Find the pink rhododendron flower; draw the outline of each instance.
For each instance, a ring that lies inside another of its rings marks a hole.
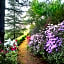
[[[11,48],[10,50],[13,51],[16,49],[12,47]]]
[[[4,53],[4,50],[1,50],[0,53]]]
[[[15,42],[13,45],[14,46],[16,46]]]
[[[0,40],[0,45],[2,43]]]
[[[18,41],[16,40],[15,40],[16,42]]]

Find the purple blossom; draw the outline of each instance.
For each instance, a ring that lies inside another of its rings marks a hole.
[[[29,44],[30,47],[33,43],[33,41],[30,41]]]
[[[60,31],[64,31],[64,29],[60,29],[62,28],[58,29]]]
[[[50,25],[49,23],[48,26],[45,29],[47,29],[45,31],[44,30],[42,32],[44,32],[45,36],[42,34],[41,33],[38,33],[31,36],[31,38],[30,38],[30,42],[29,42],[30,48],[32,46],[34,51],[34,50],[38,52],[40,48],[40,46],[39,45],[43,45],[43,44],[41,43],[46,42],[46,43],[44,43],[44,47],[43,47],[48,53],[52,53],[53,51],[58,51],[60,46],[61,47],[62,43],[63,40],[62,40],[63,37],[62,36],[61,34],[62,34],[62,32],[64,32],[64,21],[57,25]],[[43,37],[47,37],[45,39]],[[60,33],[61,33],[61,34]],[[37,50],[36,49],[37,49]]]
[[[54,45],[50,48],[53,49],[57,47],[56,43],[55,45]]]
[[[29,47],[31,47],[33,51],[38,52],[40,49],[40,45],[42,45],[43,41],[44,43],[43,36],[41,33],[38,33],[31,36],[28,46],[29,44]]]
[[[50,25],[50,26],[48,26],[48,29],[45,31],[45,35],[46,35],[46,43],[45,45],[44,48],[48,53],[51,53],[53,51],[53,49],[59,50],[57,48],[62,45],[61,44],[62,44],[62,39],[60,38],[58,36],[56,37],[56,35],[58,32],[59,29],[63,31],[64,29],[63,28],[64,28],[64,26],[60,26],[60,27],[56,25],[52,25],[52,26]],[[63,23],[61,23],[63,25]],[[60,27],[62,27],[62,29]],[[59,28],[58,28],[59,27]]]
[[[52,51],[53,50],[49,50],[48,53],[51,53]]]

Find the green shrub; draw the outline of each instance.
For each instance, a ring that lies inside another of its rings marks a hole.
[[[6,54],[5,63],[10,64],[17,64],[17,53],[18,52],[12,51]]]
[[[23,35],[18,39],[17,40],[17,44],[20,45],[20,43],[21,43],[25,40],[26,36],[27,35]]]

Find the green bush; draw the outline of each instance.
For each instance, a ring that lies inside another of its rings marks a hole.
[[[23,32],[25,33],[21,36],[17,38],[16,38],[18,46],[19,45],[25,40],[25,39],[29,32],[29,30]]]
[[[10,64],[17,64],[17,53],[18,52],[12,51],[6,54],[5,63]]]
[[[17,64],[17,52],[13,51],[10,51],[10,52],[6,54],[2,53],[0,53],[0,64]]]
[[[27,35],[23,35],[18,39],[17,40],[17,44],[20,45],[20,43],[21,43],[25,40],[26,36]]]

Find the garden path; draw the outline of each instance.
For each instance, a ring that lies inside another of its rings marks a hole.
[[[42,61],[38,58],[32,55],[27,49],[27,44],[28,46],[27,40],[26,38],[23,42],[23,44],[22,42],[20,46],[19,46],[18,59],[19,64],[46,64],[46,63]]]

